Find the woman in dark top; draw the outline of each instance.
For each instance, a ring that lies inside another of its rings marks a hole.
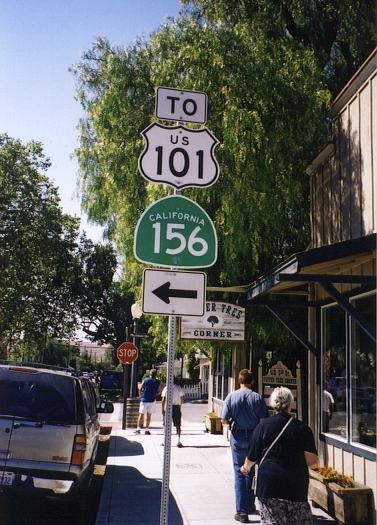
[[[308,465],[314,465],[318,460],[314,439],[311,429],[303,422],[293,419],[265,457],[258,470],[256,493],[260,505],[261,525],[308,525],[312,523],[312,517],[307,498],[309,480]],[[270,398],[270,406],[275,410],[275,414],[271,417],[260,421],[252,435],[248,452],[244,464],[241,468],[241,473],[248,474],[253,465],[260,462],[264,454],[291,417],[290,412],[293,401],[293,396],[290,390],[284,387],[278,387],[273,392]]]

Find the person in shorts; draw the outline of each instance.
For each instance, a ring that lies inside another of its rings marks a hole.
[[[172,397],[172,413],[173,425],[175,426],[178,440],[177,447],[182,448],[183,446],[180,439],[181,435],[181,416],[182,418],[181,410],[181,406],[184,401],[184,393],[183,389],[180,385],[178,379],[174,378],[173,392]],[[165,412],[167,391],[167,387],[165,386],[162,392],[162,414],[163,420],[165,417]]]
[[[157,369],[152,369],[149,373],[149,377],[145,378],[142,383],[140,390],[140,399],[139,414],[137,426],[135,433],[139,435],[143,427],[144,415],[146,415],[146,419],[145,434],[148,435],[150,434],[149,428],[151,420],[152,414],[155,413],[156,407],[156,396],[160,393],[161,387],[160,382],[157,378]]]

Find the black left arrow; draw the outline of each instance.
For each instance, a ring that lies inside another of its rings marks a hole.
[[[167,304],[170,304],[170,297],[184,298],[197,299],[197,290],[171,289],[170,287],[171,283],[168,281],[152,291],[156,296]]]

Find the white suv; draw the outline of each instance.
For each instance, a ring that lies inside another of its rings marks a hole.
[[[88,379],[77,377],[62,369],[51,369],[42,365],[27,365],[20,363],[0,364],[0,487],[7,492],[39,492],[49,495],[70,495],[85,487],[91,479],[94,462],[97,450],[100,428],[97,412],[113,412],[113,406],[110,402],[99,403],[93,383]]]

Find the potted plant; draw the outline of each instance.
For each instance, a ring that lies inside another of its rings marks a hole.
[[[370,488],[356,482],[349,476],[344,475],[329,467],[315,467],[309,469],[310,476],[309,493],[309,497],[314,504],[322,508],[342,525],[369,525],[368,507],[372,491]]]
[[[222,432],[222,424],[221,419],[216,412],[210,412],[205,415],[205,423],[206,431],[211,433],[212,434],[221,434]]]

